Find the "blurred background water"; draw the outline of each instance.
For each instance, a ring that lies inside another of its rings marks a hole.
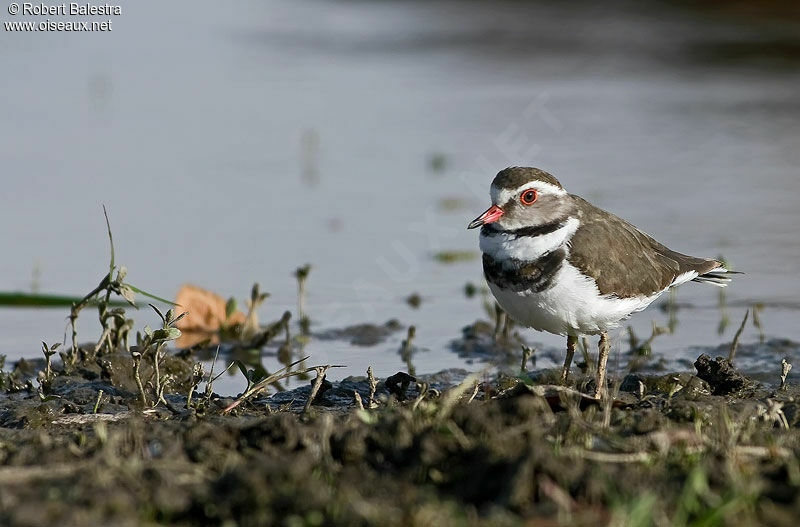
[[[800,340],[800,245],[797,235],[800,152],[800,29],[798,13],[723,1],[701,10],[663,2],[552,2],[240,0],[234,4],[177,0],[126,2],[110,33],[0,33],[0,175],[0,247],[0,289],[82,294],[94,287],[107,266],[108,246],[100,204],[108,206],[119,263],[128,265],[130,282],[168,298],[186,281],[244,300],[253,281],[272,294],[260,311],[261,320],[273,320],[296,305],[295,267],[311,262],[307,307],[315,331],[394,318],[417,327],[415,366],[419,373],[450,367],[480,368],[451,352],[447,344],[482,313],[481,301],[463,296],[465,282],[482,283],[479,258],[445,265],[433,256],[443,251],[477,250],[477,234],[464,226],[488,206],[488,186],[497,171],[509,165],[539,166],[557,176],[566,188],[627,219],[677,251],[706,256],[726,255],[736,269],[747,271],[727,292],[730,326],[720,335],[717,289],[691,284],[679,290],[679,330],[654,341],[654,352],[679,367],[697,356],[697,347],[729,343],[745,309],[758,301],[766,336]],[[0,352],[11,359],[39,356],[40,340],[61,341],[68,310],[5,309],[0,309]],[[330,377],[362,374],[369,364],[380,377],[406,368],[398,351],[403,332],[374,347],[355,347],[345,340],[313,340],[304,350],[315,364],[345,364]],[[653,307],[630,321],[641,337],[649,335],[652,321],[664,325],[668,315]],[[523,329],[524,336],[542,348],[561,348],[562,338]],[[84,339],[99,335],[95,314],[88,311],[79,328]],[[156,316],[144,309],[135,315],[138,325],[155,324]],[[243,388],[243,379],[231,376],[221,389],[234,392]],[[423,300],[414,310],[403,299],[417,291]],[[742,342],[756,341],[759,330],[748,325]],[[616,350],[626,350],[624,330],[615,339]],[[274,370],[278,359],[267,355],[263,364]]]

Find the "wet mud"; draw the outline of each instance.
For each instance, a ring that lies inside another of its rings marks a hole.
[[[373,381],[365,375],[327,384],[307,406],[314,380],[293,390],[255,396],[225,414],[234,399],[198,389],[187,399],[196,379],[191,358],[171,356],[163,363],[172,380],[161,404],[143,406],[129,355],[113,353],[83,360],[67,373],[57,363],[44,391],[37,387],[45,361],[26,361],[6,366],[0,378],[0,524],[8,526],[51,525],[403,525],[793,525],[800,514],[800,390],[792,382],[780,388],[745,377],[724,359],[699,356],[696,373],[632,374],[610,384],[610,397],[598,402],[580,393],[591,381],[591,373],[576,374],[569,386],[557,386],[554,371],[529,370],[514,376],[452,370],[413,377],[406,372]]]
[[[399,321],[392,319],[383,324],[379,325],[369,323],[359,324],[342,328],[336,328],[320,332],[314,336],[322,340],[344,340],[355,346],[372,346],[384,342],[395,333],[403,329],[402,325]]]

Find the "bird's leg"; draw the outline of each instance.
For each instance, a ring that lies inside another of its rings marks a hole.
[[[567,381],[570,369],[571,362],[573,358],[577,345],[577,337],[572,335],[568,335],[567,340],[567,348],[565,360],[561,375],[561,380],[563,384]]]
[[[607,332],[603,332],[600,337],[598,355],[598,363],[596,375],[596,383],[595,398],[600,399],[605,388],[607,363],[610,351],[610,344]]]

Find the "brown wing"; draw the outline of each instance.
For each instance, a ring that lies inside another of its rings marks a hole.
[[[601,293],[612,294],[622,298],[653,294],[666,288],[681,274],[690,271],[696,271],[701,275],[721,266],[720,262],[709,259],[692,257],[670,250],[626,221],[609,213],[605,213],[580,198],[574,197],[583,202],[580,226],[572,239],[568,261],[595,280]]]

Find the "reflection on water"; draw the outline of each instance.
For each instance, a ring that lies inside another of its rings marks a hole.
[[[747,271],[726,294],[731,317],[759,301],[759,327],[747,326],[742,342],[775,337],[800,339],[797,326],[800,249],[794,227],[798,220],[798,34],[793,20],[742,20],[728,13],[682,11],[662,6],[518,2],[316,2],[251,0],[225,11],[209,1],[130,4],[110,34],[0,34],[0,61],[8,96],[1,99],[0,156],[3,166],[2,246],[10,249],[0,265],[0,290],[28,290],[32,281],[43,291],[78,293],[90,289],[104,266],[107,245],[98,206],[104,202],[111,212],[119,262],[129,266],[131,282],[168,297],[185,281],[243,299],[255,280],[272,295],[260,310],[262,320],[277,320],[285,309],[296,313],[296,267],[310,261],[306,305],[312,334],[365,322],[381,323],[394,318],[417,329],[412,348],[401,354],[403,332],[374,347],[354,347],[346,341],[311,339],[304,349],[314,364],[348,364],[330,376],[362,374],[371,363],[380,377],[405,369],[410,359],[419,373],[467,364],[447,344],[482,313],[481,301],[463,298],[464,283],[480,281],[479,260],[442,264],[433,255],[476,250],[477,239],[463,227],[488,203],[488,185],[494,173],[508,165],[535,165],[554,173],[568,189],[626,218],[678,251],[707,256],[727,255],[735,268]],[[715,290],[690,284],[673,299],[681,309],[664,312],[654,308],[632,319],[635,334],[645,341],[653,328],[680,324],[678,330],[653,338],[652,351],[672,363],[695,356],[689,345],[729,343],[733,329],[721,326]],[[0,351],[12,358],[37,354],[39,340],[62,339],[66,312],[3,310]],[[561,338],[520,330],[539,349],[561,350]],[[267,370],[279,368],[277,353],[261,358]],[[424,300],[416,310],[403,300],[416,291]],[[628,332],[621,330],[614,349],[625,351]],[[153,324],[151,313],[140,311],[136,322]],[[545,354],[537,355],[537,368],[550,366]],[[82,336],[96,330],[86,321]]]

